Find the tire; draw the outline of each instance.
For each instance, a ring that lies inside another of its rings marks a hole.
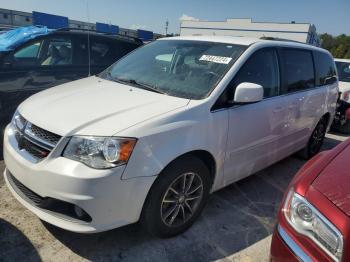
[[[315,128],[308,142],[307,146],[298,153],[298,155],[302,158],[306,160],[310,159],[318,153],[321,149],[323,144],[327,129],[327,120],[324,116],[318,123]]]
[[[180,234],[189,228],[199,216],[205,205],[210,192],[211,182],[209,170],[205,164],[199,159],[193,156],[185,156],[175,161],[165,168],[159,176],[152,187],[144,205],[142,215],[142,224],[150,234],[158,237],[165,238],[171,237]],[[184,190],[183,184],[184,180],[186,185]]]
[[[348,118],[345,123],[343,125],[339,124],[337,125],[335,129],[337,129],[335,130],[343,134],[349,134],[350,132],[350,121]]]

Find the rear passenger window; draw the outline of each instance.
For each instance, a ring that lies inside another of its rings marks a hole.
[[[336,76],[336,71],[332,57],[326,53],[320,52],[316,51],[318,52],[314,52],[314,56],[316,68],[316,85],[318,86],[327,85],[334,76]]]
[[[115,62],[128,53],[132,50],[138,47],[132,43],[125,42],[113,39],[101,39],[95,38],[97,39],[92,39],[91,44],[91,61],[92,65],[103,66],[108,66]]]
[[[240,83],[247,82],[253,83],[261,85],[264,89],[264,98],[272,97],[279,95],[280,79],[278,60],[276,51],[273,49],[264,49],[258,51],[251,56],[248,60],[242,67],[236,76],[234,82],[233,86],[238,86]]]
[[[91,63],[94,65],[108,65],[114,62],[115,61],[111,61],[111,50],[110,46],[103,42],[99,42],[95,41],[91,43]]]
[[[284,49],[282,58],[284,69],[284,75],[287,87],[287,92],[289,93],[309,89],[315,87],[315,75],[314,68],[313,59],[311,51],[296,49]]]

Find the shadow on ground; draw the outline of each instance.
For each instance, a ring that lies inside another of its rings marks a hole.
[[[0,261],[21,261],[25,258],[31,258],[26,261],[41,261],[40,257],[35,247],[25,235],[18,229],[14,226],[8,222],[0,218]],[[14,247],[17,247],[14,253]]]

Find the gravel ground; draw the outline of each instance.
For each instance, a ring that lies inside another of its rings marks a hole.
[[[304,162],[296,157],[290,157],[260,172],[215,193],[210,197],[209,202],[202,215],[192,228],[180,236],[170,239],[157,239],[146,234],[138,224],[133,225],[98,234],[84,235],[68,232],[50,225],[40,220],[16,201],[6,187],[2,176],[0,176],[0,261],[115,261],[268,261],[269,246],[275,221],[275,215],[284,192],[289,182]],[[325,142],[324,149],[331,148],[348,137],[329,134]],[[0,161],[0,172],[4,169],[3,161]]]

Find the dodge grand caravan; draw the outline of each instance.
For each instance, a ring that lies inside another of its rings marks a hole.
[[[84,233],[104,231],[139,221],[152,233],[161,237],[169,237],[183,232],[194,222],[201,212],[210,193],[256,172],[298,151],[310,158],[320,150],[326,132],[334,116],[338,92],[338,85],[334,60],[326,50],[298,43],[231,37],[194,36],[161,39],[136,50],[117,62],[99,75],[61,85],[34,95],[20,105],[6,129],[4,140],[5,180],[11,192],[25,206],[43,220],[67,230]]]

